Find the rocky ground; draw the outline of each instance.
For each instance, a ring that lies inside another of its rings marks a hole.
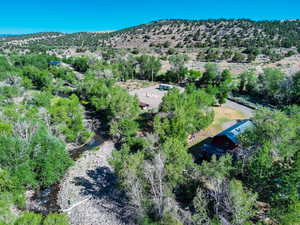
[[[106,141],[101,146],[99,150],[93,150],[85,152],[70,169],[60,184],[60,189],[57,202],[63,212],[69,215],[70,219],[72,225],[118,225],[133,224],[133,210],[129,205],[128,200],[125,193],[117,188],[117,179],[108,161],[114,148],[114,144],[110,141]]]

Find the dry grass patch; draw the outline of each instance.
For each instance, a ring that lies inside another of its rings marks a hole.
[[[196,133],[192,135],[189,141],[189,145],[192,146],[210,137],[214,136],[223,130],[229,127],[234,124],[237,120],[248,119],[248,118],[244,113],[239,110],[226,106],[222,106],[218,107],[214,107],[215,117],[214,122],[206,129],[202,131]]]

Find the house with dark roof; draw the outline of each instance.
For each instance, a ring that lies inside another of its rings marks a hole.
[[[230,153],[234,154],[235,149],[237,149],[239,145],[239,141],[238,136],[242,134],[247,130],[253,128],[254,128],[254,124],[249,120],[241,120],[243,121],[238,121],[237,123],[216,135],[217,136],[214,136],[210,144],[204,144],[202,148],[202,155],[206,156],[205,157],[205,158],[209,158],[210,156],[215,155],[219,157],[226,153]]]

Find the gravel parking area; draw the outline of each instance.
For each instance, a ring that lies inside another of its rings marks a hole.
[[[160,90],[158,89],[159,85],[155,85],[145,88],[138,89],[128,92],[132,95],[136,95],[140,101],[141,102],[149,104],[149,108],[151,109],[158,108],[160,104],[162,101],[163,96],[168,92],[166,91]],[[178,88],[182,93],[184,90],[184,88],[177,86],[173,86],[172,84],[172,86]]]

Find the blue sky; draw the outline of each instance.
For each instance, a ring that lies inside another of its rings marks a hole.
[[[300,0],[197,0],[122,0],[52,0],[48,1],[42,0],[2,0],[0,6],[0,33],[27,33],[45,31],[59,31],[64,32],[89,31],[114,30],[144,23],[160,19],[169,19],[173,18],[190,19],[229,18],[248,18],[256,20],[265,20],[300,19]]]

